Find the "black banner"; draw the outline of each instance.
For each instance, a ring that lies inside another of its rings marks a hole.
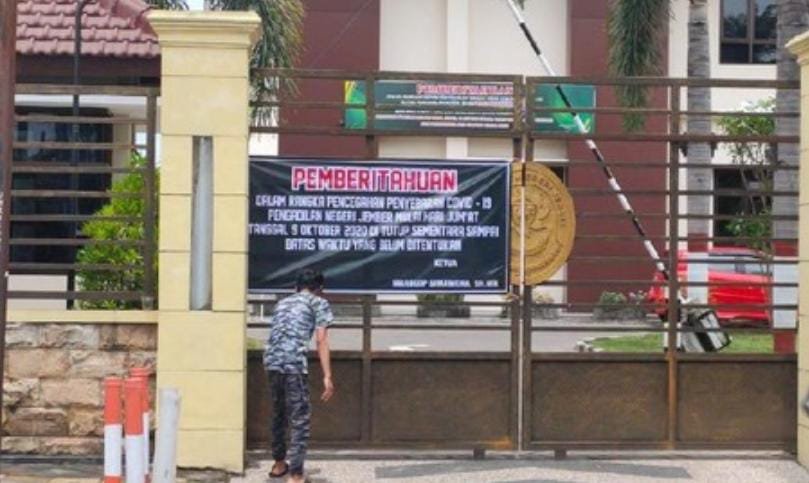
[[[324,272],[327,291],[354,293],[505,293],[508,289],[510,181],[509,163],[505,161],[450,161],[285,159],[252,157],[250,165],[249,283],[251,292],[271,292],[293,290],[296,273],[302,268],[313,268]]]

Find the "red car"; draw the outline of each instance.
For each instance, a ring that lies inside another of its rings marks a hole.
[[[770,310],[765,309],[771,302],[769,285],[772,281],[772,276],[762,254],[754,250],[736,247],[717,247],[704,252],[687,252],[682,249],[679,253],[678,278],[682,283],[687,281],[687,260],[697,260],[708,265],[708,304],[714,307],[721,324],[750,324],[769,327],[771,320]],[[655,304],[655,312],[664,320],[667,316],[667,298],[665,285],[654,284],[647,295],[647,300]],[[657,271],[654,275],[654,282],[665,281],[661,273]],[[688,287],[685,286],[682,292],[687,296]]]

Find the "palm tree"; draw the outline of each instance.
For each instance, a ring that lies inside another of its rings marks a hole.
[[[669,13],[669,0],[615,0],[608,14],[607,25],[609,48],[609,68],[612,75],[624,77],[659,75],[661,60],[658,41],[665,34]],[[618,86],[616,89],[619,100],[624,107],[643,107],[647,105],[647,89],[639,86]],[[643,116],[627,115],[624,119],[624,127],[629,131],[640,129],[644,122]]]
[[[777,69],[777,79],[782,80],[799,80],[800,70],[794,56],[783,47],[793,37],[805,31],[809,25],[809,6],[807,0],[777,0],[777,49],[776,53]],[[786,191],[798,191],[798,178],[793,171],[779,170],[774,173],[773,188],[775,192]],[[778,90],[776,96],[776,112],[795,111],[800,104],[800,93],[793,90]],[[797,199],[793,197],[775,196],[772,201],[772,210],[774,215],[796,216],[798,209]],[[777,150],[778,164],[784,166],[799,166],[799,146],[795,144],[779,144]],[[797,220],[775,220],[772,232],[774,238],[797,238],[798,232]],[[798,118],[776,117],[776,135],[798,135],[800,122]]]
[[[253,50],[251,58],[251,68],[288,68],[293,67],[302,49],[302,35],[303,19],[305,14],[302,0],[208,0],[207,5],[211,10],[234,11],[250,10],[257,13],[261,20],[261,37]],[[272,100],[277,94],[280,86],[273,80],[261,75],[251,75],[253,100]],[[186,0],[146,0],[157,8],[184,10],[188,8]],[[268,123],[272,118],[270,108],[260,108],[253,111],[254,120],[260,123]]]
[[[687,74],[689,78],[710,78],[709,31],[707,13],[707,0],[691,0],[689,9],[688,34]],[[713,170],[707,166],[712,162],[712,149],[709,143],[689,143],[687,149],[687,163],[701,165],[703,167],[691,167],[686,170],[687,190],[692,191],[701,191],[708,194],[713,188]],[[693,111],[711,112],[711,88],[699,88],[689,87],[687,91],[687,110]],[[688,195],[686,207],[688,215],[710,215],[712,207],[712,196],[707,194],[700,195]],[[687,223],[688,239],[697,238],[698,243],[700,237],[708,238],[711,234],[710,219],[700,219],[688,218]],[[687,119],[687,132],[697,134],[711,134],[711,117],[689,115]]]
[[[670,0],[614,0],[608,19],[609,61],[611,74],[618,76],[638,76],[659,75],[661,71],[660,42],[667,32],[670,8]],[[690,0],[689,10],[688,77],[710,78],[709,32],[707,17],[707,0]],[[644,107],[647,103],[647,90],[640,86],[621,86],[617,92],[620,103],[626,107]],[[687,190],[711,191],[712,182],[711,170],[707,168],[689,168],[687,175]],[[691,111],[710,111],[711,101],[709,88],[689,88],[687,96],[687,108]],[[711,162],[711,147],[706,143],[689,143],[687,151],[689,163],[705,165]],[[709,196],[688,196],[687,212],[692,215],[710,214],[711,200]],[[711,119],[703,116],[688,116],[687,127],[689,133],[711,133]],[[705,237],[710,233],[708,219],[688,219],[688,236]],[[623,118],[626,130],[634,130],[643,127],[643,116],[631,115]]]

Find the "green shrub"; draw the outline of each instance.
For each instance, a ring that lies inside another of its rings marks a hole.
[[[771,253],[771,237],[772,219],[770,209],[766,208],[757,213],[752,215],[742,215],[727,222],[727,230],[735,236],[746,240],[745,245],[750,248],[765,253]]]
[[[534,290],[532,294],[533,299],[533,303],[539,305],[546,305],[555,303],[553,296],[548,293]]]
[[[772,197],[769,193],[774,189],[774,172],[779,163],[775,156],[774,146],[770,143],[758,142],[734,142],[724,144],[735,164],[745,166],[749,174],[741,173],[745,191],[759,194],[749,194],[744,197],[746,207],[738,213],[738,217],[731,220],[719,222],[719,234],[723,236],[729,234],[747,241],[738,243],[763,252],[771,252],[771,233],[772,219],[771,215]],[[769,136],[775,134],[775,118],[767,116],[730,115],[721,117],[716,121],[723,133],[732,136]],[[775,99],[771,97],[755,102],[744,103],[741,111],[755,113],[772,113],[775,109]]]
[[[627,298],[624,294],[617,292],[604,291],[601,294],[598,301],[598,306],[607,306],[606,308],[610,308],[609,306],[614,305],[625,305],[627,302]],[[616,310],[621,307],[615,307]]]
[[[433,303],[440,303],[447,304],[463,302],[463,294],[420,294],[416,296],[419,303],[417,310],[417,317],[469,317],[471,312],[469,306],[457,305],[430,305]]]
[[[735,115],[722,116],[718,118],[717,123],[724,133],[730,136],[769,136],[775,134],[775,118],[770,116],[746,115]],[[735,164],[754,166],[765,166],[771,164],[773,153],[771,144],[760,142],[732,142],[725,145]],[[775,108],[775,100],[772,96],[755,102],[745,102],[742,107],[742,112],[759,113],[772,113]]]
[[[606,291],[601,294],[597,303],[593,311],[594,318],[601,320],[637,320],[645,318],[647,310],[645,306],[646,295],[643,291],[631,292],[627,296],[622,293]]]
[[[105,245],[92,244],[84,246],[77,254],[77,264],[108,264],[129,269],[112,271],[84,270],[77,271],[77,289],[84,291],[116,292],[121,291],[142,291],[144,286],[144,266],[142,248],[138,246]],[[93,240],[144,240],[145,196],[125,197],[118,196],[111,198],[109,202],[96,212],[93,219],[82,225],[82,234]],[[113,182],[110,191],[114,193],[143,193],[145,189],[143,171],[136,171],[122,176]],[[140,301],[111,299],[107,300],[82,301],[77,304],[80,309],[128,309],[140,307]],[[145,158],[133,151],[130,163],[130,168],[142,168],[146,167]],[[123,221],[104,219],[111,217],[137,217],[137,221]],[[157,257],[155,253],[153,270],[156,278],[157,270]]]
[[[559,318],[561,314],[561,310],[559,307],[553,306],[556,302],[552,295],[535,289],[532,293],[532,297],[534,306],[532,308],[532,315],[541,318],[541,319],[554,320]]]

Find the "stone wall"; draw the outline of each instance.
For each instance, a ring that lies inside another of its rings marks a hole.
[[[155,371],[157,326],[152,324],[120,324],[12,323],[7,326],[4,393],[2,413],[3,452],[51,455],[62,454],[74,455],[103,454],[103,378],[110,376],[124,376],[131,367],[148,367]]]

